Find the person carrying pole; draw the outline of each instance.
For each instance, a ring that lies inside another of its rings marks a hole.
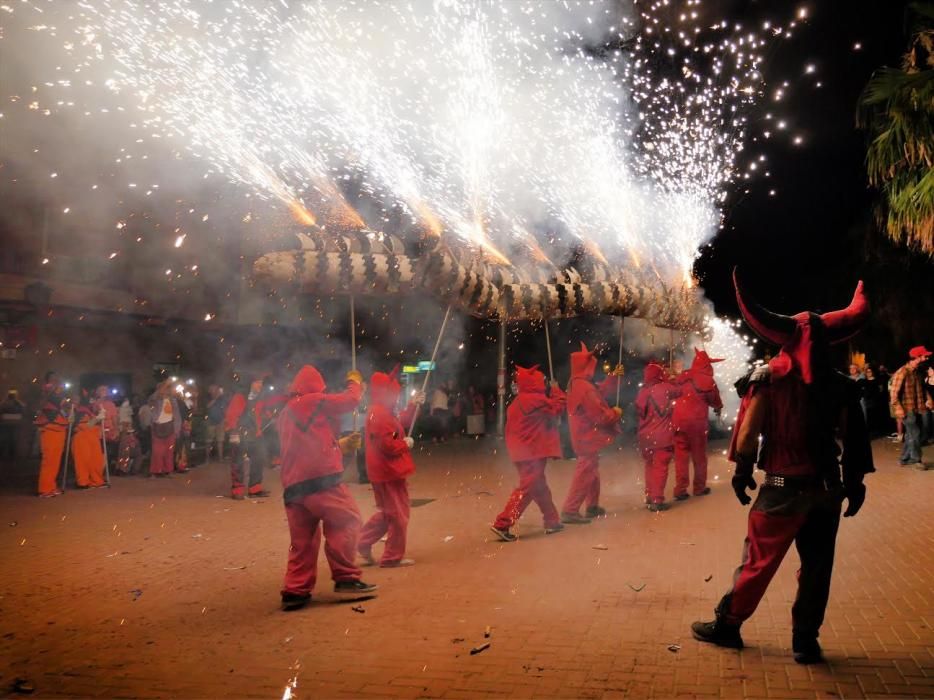
[[[405,558],[407,529],[410,515],[410,503],[407,480],[416,470],[411,452],[415,440],[407,435],[404,426],[411,418],[418,405],[424,401],[424,396],[418,393],[402,413],[397,416],[396,411],[401,391],[398,374],[400,368],[398,364],[390,373],[375,372],[370,379],[370,399],[364,429],[367,476],[373,487],[377,511],[367,522],[362,530],[357,550],[365,564],[369,566],[376,564],[371,547],[388,534],[387,540],[379,565],[386,568],[414,565],[414,560]]]
[[[555,381],[551,383],[550,392],[546,390],[545,376],[536,366],[526,368],[516,365],[517,396],[507,408],[505,432],[507,450],[519,474],[519,483],[490,529],[504,542],[514,542],[518,537],[510,530],[533,500],[543,514],[545,534],[554,534],[564,529],[545,476],[547,458],[560,458],[562,454],[558,429],[558,421],[566,406],[566,396]]]
[[[568,388],[567,407],[572,445],[577,457],[576,469],[565,501],[561,511],[561,522],[567,524],[586,524],[591,522],[591,518],[605,515],[606,511],[599,504],[600,488],[599,451],[612,443],[621,431],[620,424],[622,409],[618,407],[610,407],[604,397],[607,381],[599,388],[592,383],[597,363],[595,355],[581,341],[581,349],[571,354],[571,377]],[[586,517],[580,514],[581,504],[586,504]],[[619,381],[619,376],[612,376],[614,380]]]
[[[94,407],[87,393],[83,391],[81,403],[75,411],[76,420],[71,448],[74,460],[76,481],[78,489],[101,488],[109,486],[104,477],[105,471],[105,458],[103,450],[103,434],[100,426],[106,419],[106,413],[103,408],[95,412]]]
[[[363,391],[362,375],[354,370],[348,372],[345,391],[326,394],[326,384],[318,370],[306,364],[297,373],[288,390],[288,399],[277,419],[281,450],[283,496],[291,541],[286,574],[281,592],[282,608],[287,611],[301,608],[309,602],[317,579],[317,560],[323,532],[326,555],[338,595],[351,597],[372,596],[378,587],[361,581],[362,571],[354,562],[361,525],[359,510],[347,486],[342,483],[342,455],[359,448],[361,442],[359,432],[338,440],[334,432],[334,421],[358,407]]]

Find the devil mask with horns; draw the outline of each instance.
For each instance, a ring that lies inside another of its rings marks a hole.
[[[808,385],[827,376],[831,369],[830,346],[847,341],[858,333],[868,318],[869,304],[863,290],[863,281],[858,282],[852,301],[846,308],[821,314],[807,311],[788,316],[769,311],[754,301],[744,289],[734,269],[733,279],[739,308],[746,322],[759,337],[781,347],[781,352],[769,362],[772,377],[778,379],[794,371]]]

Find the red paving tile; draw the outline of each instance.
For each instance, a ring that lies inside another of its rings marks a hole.
[[[380,584],[380,598],[363,603],[363,615],[334,600],[324,561],[315,604],[291,615],[278,611],[278,593],[289,542],[276,474],[269,476],[274,498],[236,503],[226,498],[226,467],[211,464],[170,480],[121,479],[110,491],[76,492],[51,500],[0,494],[0,562],[0,692],[19,677],[31,680],[41,697],[280,697],[291,678],[298,677],[297,697],[525,698],[696,697],[934,697],[934,643],[931,582],[934,563],[930,529],[934,474],[896,467],[894,445],[876,443],[878,473],[868,477],[869,497],[862,513],[841,526],[832,596],[822,639],[829,664],[802,669],[790,659],[790,604],[794,597],[796,556],[791,552],[759,610],[743,630],[748,647],[741,653],[697,644],[690,636],[690,621],[710,616],[740,557],[746,511],[734,501],[722,455],[712,458],[713,494],[653,515],[642,509],[639,465],[631,448],[607,456],[602,469],[607,518],[546,538],[537,511],[527,511],[514,544],[495,542],[487,529],[513,485],[515,472],[491,442],[460,442],[417,457],[419,472],[411,483],[412,498],[436,499],[413,510],[408,554],[419,562],[409,570],[366,570],[366,578]],[[550,466],[549,477],[558,500],[564,495],[574,462]],[[365,517],[374,510],[368,487],[351,485]],[[491,648],[471,657],[487,626],[492,627]]]

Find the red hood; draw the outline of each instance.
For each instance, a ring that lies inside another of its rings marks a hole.
[[[516,365],[516,382],[520,393],[545,393],[545,375],[538,369],[538,365],[535,365],[530,368],[526,368]]]
[[[695,348],[695,356],[690,369],[693,372],[704,374],[713,375],[713,370],[712,363],[715,363],[725,361],[721,358],[712,358],[703,350],[699,350]]]
[[[327,385],[317,369],[310,365],[305,365],[298,372],[289,387],[289,393],[295,395],[302,395],[316,393],[323,393]]]
[[[646,365],[644,372],[644,379],[643,384],[646,386],[652,386],[666,379],[667,373],[665,367],[657,363],[653,362]]]
[[[589,380],[593,378],[596,368],[597,362],[596,358],[587,348],[585,344],[581,342],[581,350],[570,354],[571,368],[571,378],[581,378]]]
[[[370,395],[373,403],[377,403],[391,409],[393,409],[397,403],[401,392],[401,385],[398,380],[399,365],[396,365],[390,373],[374,372],[371,377],[370,388]]]

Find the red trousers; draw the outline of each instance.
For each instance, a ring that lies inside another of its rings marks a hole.
[[[706,488],[707,468],[707,453],[708,431],[705,425],[698,428],[687,430],[678,430],[675,434],[675,449],[674,456],[676,480],[674,492],[676,496],[687,493],[690,482],[690,473],[689,464],[693,460],[694,468],[693,494],[698,495]]]
[[[566,499],[562,507],[562,513],[578,513],[583,502],[588,508],[599,504],[600,487],[599,463],[599,454],[577,455],[576,467]]]
[[[284,504],[291,538],[288,562],[282,592],[302,595],[311,593],[316,583],[319,548],[323,532],[325,541],[324,550],[334,581],[348,581],[359,580],[362,572],[354,563],[361,522],[359,510],[346,485],[340,484],[331,488],[304,496],[300,501]]]
[[[647,502],[652,503],[663,503],[665,499],[665,489],[669,466],[673,456],[673,451],[671,447],[657,448],[643,448],[642,452],[645,474],[644,474]]]
[[[547,460],[543,458],[538,460],[520,461],[515,464],[519,474],[519,485],[512,493],[502,513],[497,517],[494,526],[500,529],[508,529],[516,523],[530,503],[534,501],[541,511],[544,518],[544,523],[546,528],[557,525],[560,521],[559,514],[553,501],[551,492],[546,480],[545,471]]]
[[[397,479],[389,481],[372,484],[377,508],[377,512],[367,521],[361,533],[358,548],[359,552],[369,551],[372,546],[388,533],[388,538],[379,564],[384,565],[391,564],[401,560],[405,554],[407,531],[410,515],[410,501],[406,479]]]
[[[152,433],[150,474],[167,473],[171,473],[174,469],[174,458],[176,442],[176,437],[173,433],[169,437],[161,438]]]
[[[753,614],[793,541],[798,551],[801,566],[798,572],[798,592],[792,608],[793,630],[806,636],[816,636],[822,623],[829,596],[836,537],[840,515],[840,495],[833,491],[798,491],[786,488],[763,486],[749,514],[747,536],[744,544],[742,564],[736,570],[733,587],[723,598],[717,608],[717,616],[730,624],[740,624]]]

